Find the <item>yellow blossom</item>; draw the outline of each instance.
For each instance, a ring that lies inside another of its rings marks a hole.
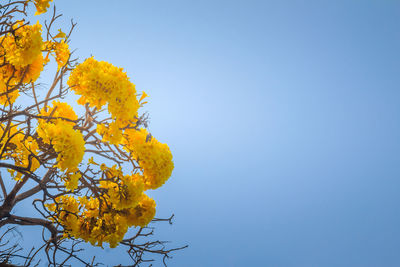
[[[44,143],[51,144],[57,154],[57,167],[63,171],[67,170],[70,172],[75,170],[80,162],[82,161],[85,149],[85,144],[82,133],[78,130],[73,129],[74,122],[64,120],[60,118],[66,118],[72,120],[76,120],[77,116],[73,110],[68,104],[54,101],[53,104],[53,108],[49,108],[46,112],[44,108],[39,115],[45,117],[54,117],[58,119],[43,119],[39,120],[39,124],[37,129],[37,133]]]
[[[53,57],[54,57],[57,63],[59,69],[67,64],[69,58],[71,53],[70,52],[69,47],[65,40],[64,39],[58,42],[56,41],[46,41],[44,42],[42,47],[44,51],[48,51],[46,56],[45,61],[49,61],[48,57],[50,53]],[[58,38],[63,35],[65,35],[66,34],[60,31],[60,33],[56,35],[57,36],[53,38]]]
[[[134,121],[139,107],[139,104],[136,97],[136,92],[135,85],[129,81],[129,79],[123,69],[114,66],[108,62],[98,61],[92,57],[87,59],[73,70],[67,82],[68,84],[75,93],[81,95],[81,99],[77,102],[81,104],[89,103],[90,106],[94,106],[100,109],[106,104],[108,104],[108,110],[112,116],[113,119],[119,121],[119,125],[127,124],[130,121]]]
[[[81,176],[82,175],[78,172],[71,174],[67,174],[65,183],[65,187],[69,190],[74,191],[78,186],[78,182]]]
[[[15,102],[19,95],[19,90],[14,86],[7,86],[4,80],[0,80],[0,105],[8,106],[9,105]]]
[[[141,200],[140,200],[138,205],[136,207],[129,209],[129,214],[127,218],[129,226],[130,225],[131,225],[143,227],[147,225],[154,218],[156,210],[156,205],[155,201],[144,194],[142,194]]]
[[[4,94],[0,96],[0,104],[7,106],[11,103],[14,103],[16,99],[19,95],[19,89],[18,91],[19,84],[23,84],[35,82],[39,77],[43,69],[43,56],[40,52],[36,57],[31,64],[23,67],[16,67],[8,63],[3,64],[0,68],[0,94]]]
[[[37,11],[36,10],[35,15],[39,15],[46,12],[50,5],[49,2],[51,2],[54,0],[34,0],[34,3],[36,7]]]
[[[24,67],[32,63],[37,57],[41,52],[42,45],[41,26],[38,21],[35,25],[22,25],[25,23],[22,21],[13,26],[15,32],[13,35],[9,34],[4,38],[3,45],[2,43],[5,53],[5,60],[16,68]]]
[[[105,142],[109,142],[112,144],[119,144],[121,141],[123,136],[122,131],[120,127],[122,127],[118,121],[113,121],[107,126],[103,124],[99,124],[97,127],[96,131],[103,137],[102,141]]]
[[[139,100],[139,103],[144,104],[140,102],[142,102],[142,100],[143,100],[147,97],[149,96],[146,94],[147,93],[143,91],[141,96]]]
[[[88,161],[88,164],[99,165],[99,164],[94,161],[93,157],[90,157]]]
[[[60,29],[58,29],[58,33],[53,37],[53,39],[60,38],[66,38],[67,37],[65,33]]]
[[[144,189],[143,178],[138,173],[133,175],[129,175],[113,177],[108,180],[100,182],[100,187],[106,189],[108,198],[111,203],[112,203],[116,210],[120,210],[136,206],[141,196]]]
[[[52,103],[52,107],[43,108],[41,111],[40,116],[47,117],[52,117],[51,118],[47,118],[44,120],[49,121],[55,123],[55,122],[62,121],[69,125],[73,126],[76,124],[72,121],[77,120],[78,117],[72,107],[68,104],[64,102],[54,101]],[[42,123],[43,120],[38,121]],[[64,120],[64,119],[68,119],[69,120]]]
[[[170,176],[171,176],[174,165],[172,159],[172,155],[169,149],[168,145],[161,143],[154,138],[150,136],[148,132],[144,129],[137,130],[133,129],[127,129],[125,132],[125,139],[124,141],[125,149],[133,154],[134,159],[138,162],[143,171],[145,185],[145,189],[155,189],[163,185]]]
[[[70,56],[70,52],[68,44],[64,41],[66,40],[62,40],[62,41],[55,44],[55,47],[56,61],[58,65],[58,69],[59,69],[64,66],[67,62]]]
[[[6,125],[2,124],[0,126],[0,136],[4,136],[0,143],[0,150],[4,150],[3,156],[0,160],[8,159],[12,159],[16,166],[26,168],[30,166],[29,170],[33,172],[39,168],[40,164],[36,157],[38,150],[38,145],[35,139],[30,136],[25,139],[25,133],[19,129],[16,125],[11,125],[8,131]],[[16,180],[21,179],[22,173],[10,169],[9,172]]]

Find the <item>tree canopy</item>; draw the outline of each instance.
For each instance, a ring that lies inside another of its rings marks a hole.
[[[86,259],[79,254],[78,244],[86,242],[94,246],[126,247],[134,265],[153,259],[149,254],[159,254],[165,260],[171,252],[182,248],[165,248],[165,242],[151,239],[153,228],[147,226],[150,222],[165,221],[171,223],[172,218],[162,219],[155,218],[156,203],[145,191],[159,189],[171,176],[174,166],[169,147],[152,136],[148,130],[148,114],[139,110],[146,103],[147,93],[138,92],[124,70],[109,63],[90,57],[81,62],[70,52],[69,41],[76,24],[72,21],[68,28],[54,29],[55,22],[60,16],[54,7],[53,12],[48,12],[51,0],[3,1],[0,7],[0,181],[2,195],[0,213],[0,229],[3,233],[0,246],[0,263],[11,263],[22,259],[24,265],[35,264],[39,261],[55,266],[63,265],[72,260],[87,265],[96,265],[94,258]],[[25,255],[20,255],[18,244],[11,245],[7,243],[13,225],[27,226],[41,226],[44,230],[42,246]],[[30,201],[35,209],[35,216],[14,213],[15,206],[21,201]],[[50,18],[43,24],[30,22],[28,12],[30,5],[36,9],[35,17],[46,13]],[[49,86],[38,83],[43,72],[55,73]],[[70,92],[78,96],[77,103],[71,103]],[[128,229],[136,229],[132,235],[127,235]],[[45,259],[39,258],[41,254],[46,255]]]

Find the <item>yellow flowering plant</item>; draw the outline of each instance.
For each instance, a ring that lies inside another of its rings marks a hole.
[[[172,217],[165,219],[155,218],[156,202],[147,195],[148,190],[155,190],[164,185],[171,176],[174,166],[169,147],[152,136],[147,128],[147,114],[141,114],[140,107],[145,104],[146,92],[138,92],[124,70],[109,63],[90,57],[80,62],[73,58],[69,46],[70,35],[75,26],[73,22],[67,32],[62,29],[53,30],[52,26],[58,17],[55,12],[46,26],[28,21],[28,6],[35,8],[35,15],[45,14],[53,0],[10,1],[0,6],[0,182],[2,195],[0,213],[0,232],[8,225],[40,225],[49,235],[44,240],[45,244],[24,258],[32,262],[37,255],[46,254],[50,265],[55,266],[66,264],[57,262],[58,257],[48,255],[67,254],[67,260],[76,260],[89,266],[94,265],[79,256],[76,244],[87,243],[94,246],[115,248],[124,245],[135,266],[143,262],[145,254],[158,254],[167,259],[171,252],[185,247],[166,248],[163,241],[149,239],[153,232],[147,225],[152,222],[163,221],[171,222]],[[32,201],[37,217],[30,217],[15,213],[15,206],[22,201]],[[57,65],[50,87],[37,86],[37,82],[42,73],[53,65]],[[7,258],[0,257],[0,264],[8,264],[16,255],[11,248]],[[79,96],[75,104],[66,102],[66,96],[72,92]],[[129,229],[135,232],[131,236],[127,234]],[[140,237],[142,243],[136,243]],[[64,244],[70,244],[69,249]]]

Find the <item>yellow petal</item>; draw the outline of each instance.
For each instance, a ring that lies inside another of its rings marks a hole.
[[[139,103],[145,98],[149,96],[143,91],[141,98],[139,99]]]
[[[58,34],[53,37],[54,38],[66,38],[66,34],[65,33],[60,30],[62,29],[58,29]]]
[[[89,157],[89,164],[100,165],[98,163],[94,162],[94,160],[92,156],[90,159]]]

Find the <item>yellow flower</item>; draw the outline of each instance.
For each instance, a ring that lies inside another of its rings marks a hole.
[[[64,234],[73,236],[76,238],[80,238],[96,246],[102,246],[104,242],[109,243],[111,248],[116,247],[123,239],[130,226],[137,226],[144,227],[154,218],[156,210],[155,209],[156,205],[154,200],[150,198],[147,195],[140,193],[137,202],[129,208],[119,210],[110,207],[103,198],[101,203],[98,198],[88,197],[79,197],[77,201],[74,197],[64,195],[56,199],[57,206],[54,203],[46,204],[46,206],[50,212],[53,212],[58,221],[64,228]],[[120,171],[113,167],[109,169],[118,172]]]
[[[70,125],[74,127],[75,123],[67,120],[62,120],[64,119],[75,120],[79,119],[72,107],[68,104],[64,102],[54,101],[52,103],[53,107],[42,108],[41,113],[38,115],[45,117],[50,117],[53,119],[47,119],[47,118],[44,120],[48,121],[55,123],[61,121],[65,122],[65,123]],[[43,121],[43,120],[40,120],[39,123]]]
[[[94,161],[93,157],[90,157],[88,161],[88,164],[98,165],[96,166],[100,165]]]
[[[85,149],[85,142],[82,133],[78,130],[73,130],[74,122],[64,120],[61,118],[65,118],[76,121],[77,117],[73,109],[68,104],[54,101],[53,106],[46,111],[43,108],[39,115],[45,117],[51,117],[56,119],[40,119],[37,129],[37,133],[44,143],[51,144],[54,149],[58,154],[56,167],[63,171],[68,169],[68,172],[72,172],[77,168],[79,163],[82,161]]]
[[[68,44],[66,43],[64,39],[58,42],[54,41],[46,41],[43,43],[42,50],[47,51],[47,55],[46,56],[45,61],[49,61],[48,56],[51,52],[51,54],[56,60],[59,69],[67,64],[69,58],[71,53],[70,52]],[[54,38],[58,38],[66,34],[60,31]]]
[[[79,221],[80,207],[79,202],[72,196],[63,195],[57,198],[56,201],[58,205],[53,204],[53,203],[45,205],[50,211],[54,211],[58,214],[57,219],[63,226],[66,231],[75,234],[80,231],[81,225]]]
[[[139,100],[139,103],[142,104],[147,103],[145,102],[141,103],[142,101],[143,100],[147,97],[149,96],[143,91],[141,96]]]
[[[113,206],[116,210],[120,210],[136,206],[141,197],[142,193],[144,189],[143,178],[138,174],[134,174],[136,175],[128,176],[130,175],[113,177],[108,180],[100,182],[100,187],[106,189],[109,201],[113,204]]]
[[[80,64],[72,71],[67,83],[75,93],[81,95],[81,97],[78,101],[79,104],[89,103],[90,106],[94,106],[99,109],[106,104],[108,104],[108,110],[111,114],[113,119],[117,121],[117,125],[122,127],[129,123],[129,121],[135,121],[139,104],[136,98],[136,92],[135,85],[129,81],[129,79],[123,69],[114,66],[108,62],[98,61],[91,57]]]
[[[34,157],[38,152],[38,145],[35,139],[30,136],[25,139],[25,133],[16,126],[12,124],[8,131],[5,125],[1,124],[0,127],[0,136],[5,136],[0,143],[0,147],[6,146],[4,154],[0,160],[4,160],[9,159],[13,160],[16,166],[22,167],[26,168],[26,167],[30,166],[30,171],[34,172],[34,171],[40,167],[39,161]],[[13,170],[9,170],[9,172],[14,179],[19,180],[22,176],[22,174]]]
[[[153,218],[154,218],[156,210],[156,205],[155,201],[144,194],[143,193],[141,199],[139,203],[136,207],[129,209],[129,214],[127,220],[128,220],[128,224],[131,225],[143,227],[150,223]]]
[[[77,130],[74,130],[72,126],[61,121],[56,124],[48,123],[41,123],[37,129],[37,133],[44,143],[51,144],[57,154],[58,154],[56,167],[63,171],[66,170],[70,171],[76,169],[83,158],[85,147],[84,148],[85,143],[81,132]]]
[[[97,125],[97,127],[96,131],[103,137],[102,141],[105,142],[109,142],[112,144],[119,144],[122,139],[123,136],[122,131],[120,128],[121,127],[122,129],[122,124],[120,127],[120,123],[118,121],[114,121],[107,126],[103,124],[101,124]]]
[[[100,166],[100,169],[103,171],[105,171],[107,168],[105,164],[103,162]]]
[[[64,228],[65,233],[89,242],[93,245],[102,246],[103,241],[109,243],[111,247],[116,247],[123,238],[128,229],[128,225],[126,216],[126,212],[120,214],[113,210],[109,210],[106,205],[100,205],[99,199],[92,198],[80,197],[78,202],[74,197],[67,196],[57,197],[56,201],[58,205],[47,204],[46,207],[51,211],[55,212],[59,222]]]
[[[39,53],[35,60],[29,65],[26,68],[26,70],[21,70],[23,69],[18,70],[18,74],[16,76],[21,78],[24,74],[25,75],[22,81],[24,83],[32,83],[36,81],[39,78],[40,74],[43,70],[44,66],[44,62],[42,53]]]
[[[12,65],[16,68],[21,68],[33,63],[33,62],[38,56],[41,52],[42,45],[41,26],[38,21],[35,25],[23,25],[25,22],[21,21],[12,27],[16,30],[14,35],[9,34],[5,37],[3,43],[6,61]]]
[[[58,65],[58,69],[66,65],[70,56],[70,52],[68,44],[64,41],[66,40],[61,40],[61,42],[56,43],[55,46],[56,61]]]
[[[25,65],[15,66],[11,64],[6,61],[0,67],[0,94],[5,94],[0,96],[0,104],[7,106],[10,104],[14,103],[19,95],[19,91],[18,88],[21,83],[31,83],[36,81],[40,75],[43,69],[43,56],[40,49],[34,58],[30,58],[34,60]],[[18,57],[18,55],[22,56],[23,52],[21,47],[16,48],[18,51],[14,50],[10,50],[10,47],[6,49],[0,46],[0,54],[4,54],[3,59],[11,59],[13,63],[20,62],[20,59],[14,57]],[[0,42],[6,43],[12,41],[13,37],[9,36],[4,38],[0,38]],[[6,53],[12,53],[10,55]],[[19,42],[24,43],[20,40]]]
[[[35,60],[31,64],[21,68],[16,68],[10,64],[6,64],[0,67],[0,94],[7,93],[7,95],[0,96],[0,104],[7,105],[14,102],[19,95],[18,84],[21,83],[29,83],[34,82],[39,78],[40,74],[43,69],[43,57],[41,53],[39,53]]]
[[[53,39],[60,38],[66,38],[66,34],[60,29],[58,29],[58,31],[57,35],[54,36]]]
[[[68,190],[74,191],[78,186],[78,182],[81,176],[82,175],[78,172],[77,172],[73,174],[67,174],[66,181],[65,180],[65,185]]]
[[[46,12],[50,5],[49,2],[51,2],[54,0],[34,0],[34,3],[36,7],[37,11],[36,10],[35,15],[39,15]]]
[[[168,145],[159,142],[154,137],[150,137],[149,133],[144,129],[137,130],[133,129],[127,129],[125,132],[124,147],[128,152],[132,152],[134,158],[139,164],[143,171],[145,185],[145,189],[155,189],[163,185],[168,179],[171,176],[174,166],[172,159],[172,155],[169,149]]]
[[[7,86],[5,81],[4,80],[0,80],[0,95],[1,93],[0,100],[0,105],[4,105],[7,106],[15,102],[19,95],[19,90],[14,86]]]

